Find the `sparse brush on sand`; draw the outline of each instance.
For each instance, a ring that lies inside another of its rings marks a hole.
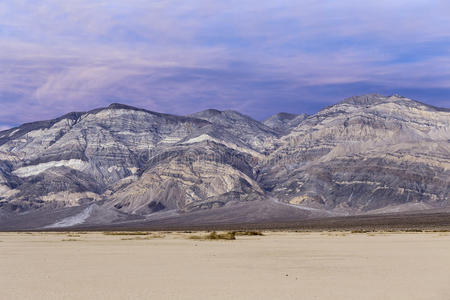
[[[80,237],[80,235],[78,234],[74,234],[70,233],[66,235],[68,236],[66,237]]]
[[[202,236],[196,235],[191,236],[189,237],[190,239],[203,240],[235,240],[237,235],[238,236],[262,236],[263,234],[262,232],[256,231],[233,231],[222,233],[218,233],[214,231],[210,233]]]
[[[235,236],[263,236],[264,234],[260,231],[234,231]]]
[[[357,233],[340,236],[338,230],[329,235],[323,232],[300,233],[284,231],[264,231],[264,237],[250,233],[240,233],[231,231],[206,231],[186,233],[182,231],[172,232],[152,232],[148,235],[111,236],[98,232],[91,232],[78,238],[68,238],[69,231],[62,235],[47,231],[31,235],[19,233],[0,233],[0,299],[112,299],[272,299],[333,299],[337,300],[364,299],[370,300],[387,299],[449,299],[450,288],[448,284],[450,256],[450,233],[425,231],[421,233],[409,232],[386,233],[382,232]],[[200,237],[194,240],[188,238],[195,235]],[[234,236],[235,240],[222,239]]]
[[[161,234],[152,234],[154,235],[141,236],[137,236],[126,238],[121,238],[121,240],[149,240],[153,239],[164,238],[165,236]]]
[[[135,231],[137,232],[127,231],[120,231],[118,232],[103,232],[104,235],[122,236],[132,236],[130,235],[137,236],[144,236],[152,234],[149,232],[141,232]]]
[[[368,230],[353,230],[350,232],[354,234],[359,233],[371,233],[374,231]]]
[[[191,236],[189,237],[190,239],[201,240],[234,240],[236,239],[235,234],[234,232],[220,233],[214,231],[210,233],[202,236],[196,235]]]

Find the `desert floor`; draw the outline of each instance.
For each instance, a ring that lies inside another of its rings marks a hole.
[[[327,232],[304,233],[294,232],[265,232],[263,236],[240,236],[235,240],[193,240],[188,237],[197,233],[153,233],[146,235],[110,235],[99,233],[0,233],[0,299],[338,299],[450,299],[450,232],[408,233],[361,233]]]

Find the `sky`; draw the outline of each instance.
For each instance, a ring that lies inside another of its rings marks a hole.
[[[338,0],[219,0],[166,1],[162,0],[0,0],[0,130],[26,122],[54,118],[71,111],[84,111],[118,102],[156,111],[183,115],[210,108],[236,110],[260,120],[278,112],[312,113],[350,96],[371,93],[398,94],[437,106],[450,107],[450,2],[446,0]]]

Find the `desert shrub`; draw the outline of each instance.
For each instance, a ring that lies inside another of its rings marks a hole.
[[[118,231],[120,232],[103,232],[104,235],[122,236],[136,236],[149,235],[152,233],[148,232],[134,232],[130,231],[128,232],[122,231]]]
[[[258,231],[234,231],[235,236],[263,236],[264,234],[262,232]]]
[[[355,233],[353,234],[358,233],[368,233],[372,231],[366,230],[352,230],[351,233]]]
[[[121,238],[121,240],[148,240],[160,238],[164,238],[164,235],[159,234],[157,235],[140,236],[129,237],[127,238]]]
[[[200,236],[196,235],[192,236],[190,236],[190,239],[209,240],[235,240],[235,232],[218,233],[214,231],[206,235]]]
[[[71,233],[66,235],[68,236],[66,237],[80,237],[80,235]]]

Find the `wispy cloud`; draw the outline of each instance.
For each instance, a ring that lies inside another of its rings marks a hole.
[[[406,96],[449,107],[450,49],[450,27],[447,22],[449,7],[445,1],[408,0],[367,2],[354,0],[332,1],[305,0],[301,1],[215,1],[205,0],[183,1],[155,1],[133,0],[128,1],[48,0],[16,0],[0,3],[0,121],[8,125],[56,116],[71,110],[86,110],[116,101],[160,111],[183,114],[211,107],[240,110],[257,118],[262,118],[279,110],[312,112],[343,97],[359,93],[404,91]]]

